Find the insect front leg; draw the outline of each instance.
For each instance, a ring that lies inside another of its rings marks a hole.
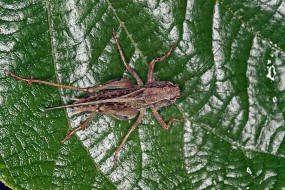
[[[140,112],[140,113],[137,120],[136,121],[128,132],[119,146],[116,150],[114,155],[114,159],[113,160],[115,166],[117,160],[117,156],[120,150],[123,146],[126,141],[131,133],[132,133],[141,121],[143,117],[144,113],[145,110],[143,108]]]
[[[138,85],[141,86],[139,85],[143,85],[143,82],[142,81],[136,72],[127,64],[122,50],[119,43],[117,38],[116,36],[116,32],[113,28],[113,36],[118,49],[122,60],[124,64],[124,65],[127,69],[133,76],[136,80]]]
[[[170,55],[172,51],[175,46],[176,45],[172,44],[169,50],[164,56],[157,58],[153,59],[149,65],[149,69],[148,74],[147,83],[151,83],[153,81],[153,77],[154,67],[155,63],[159,61],[163,61],[165,59]]]
[[[152,112],[157,120],[164,129],[168,130],[173,121],[184,122],[186,121],[179,119],[175,118],[171,118],[169,122],[167,123],[169,124],[166,124],[161,116],[157,111],[155,108],[151,108]]]

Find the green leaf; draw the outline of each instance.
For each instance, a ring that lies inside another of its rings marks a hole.
[[[51,1],[18,1],[0,0],[0,179],[13,189],[207,189],[281,189],[285,187],[284,99],[285,81],[284,73],[285,59],[285,14],[283,1],[231,1],[227,0],[163,1],[98,0],[94,1],[55,0]],[[181,98],[174,105],[160,109],[161,116],[167,121],[172,117],[184,119],[184,124],[176,122],[167,130],[163,130],[149,110],[138,128],[133,132],[120,152],[117,165],[113,167],[113,154],[135,120],[119,121],[107,115],[97,115],[85,131],[79,131],[63,144],[60,143],[66,133],[86,119],[87,115],[71,116],[72,110],[62,110],[44,111],[44,108],[70,103],[70,98],[83,96],[78,92],[35,83],[30,88],[24,83],[9,76],[5,70],[11,71],[22,77],[37,79],[81,87],[95,86],[115,78],[128,78],[135,82],[134,78],[125,70],[112,36],[113,27],[117,32],[118,38],[128,61],[145,83],[147,77],[148,63],[154,58],[165,54],[173,41],[176,45],[175,50],[167,60],[157,64],[154,75],[157,80],[172,81],[181,87]]]

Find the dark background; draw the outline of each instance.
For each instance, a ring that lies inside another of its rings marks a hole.
[[[0,190],[12,190],[6,186],[0,181]]]

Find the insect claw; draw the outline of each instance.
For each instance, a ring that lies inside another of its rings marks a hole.
[[[64,139],[59,142],[63,143],[73,135],[76,131],[80,130],[81,127],[78,127],[74,129],[68,133],[67,134],[64,138]]]
[[[63,140],[59,141],[62,143],[64,143],[67,139],[71,138],[70,137],[73,133],[73,131],[70,132],[65,136]]]

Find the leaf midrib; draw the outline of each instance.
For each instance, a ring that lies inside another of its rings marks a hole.
[[[52,59],[54,67],[55,75],[57,84],[58,83],[60,83],[59,78],[57,74],[57,71],[55,53],[53,39],[54,38],[53,33],[53,29],[51,16],[50,1],[48,0],[46,0],[46,6],[48,22],[48,26],[50,41],[50,45],[51,49]],[[91,159],[97,171],[101,173],[102,177],[103,176],[107,179],[109,183],[113,185],[114,188],[116,188],[116,186],[107,175],[103,172],[101,170],[98,166],[94,159]],[[65,116],[68,126],[69,131],[71,129],[71,125],[70,121],[68,117],[67,111],[68,110],[64,109]],[[84,145],[82,141],[79,139],[77,135],[75,135],[78,140],[83,148],[84,148],[88,155],[92,158],[92,157],[90,153]],[[59,89],[61,88],[57,88],[58,90],[58,92],[61,98],[62,103],[64,102],[63,99],[63,95],[61,90]],[[56,162],[54,159],[54,167],[53,171],[56,167]],[[58,156],[60,150],[60,146],[57,153]],[[94,180],[93,184],[95,182]]]

